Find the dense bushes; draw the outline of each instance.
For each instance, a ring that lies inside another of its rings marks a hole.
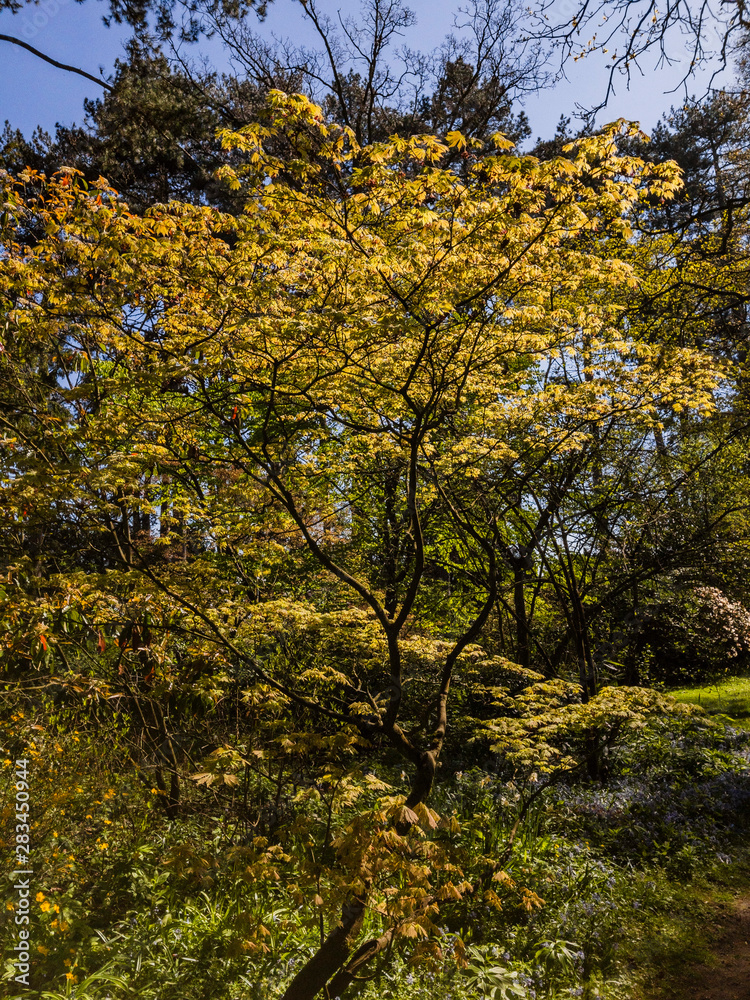
[[[633,654],[639,661],[640,673],[644,681],[674,685],[703,681],[740,673],[750,667],[750,612],[739,602],[729,597],[718,588],[710,586],[694,586],[669,590],[664,588],[647,603],[635,620]]]
[[[678,880],[727,861],[739,849],[736,836],[750,820],[750,738],[653,694],[612,690],[601,697],[622,706],[618,739],[608,742],[605,783],[552,758],[539,743],[539,769],[529,759],[489,758],[483,738],[474,744],[475,765],[441,780],[433,802],[435,818],[411,844],[417,855],[427,843],[462,867],[452,898],[443,902],[431,946],[415,953],[409,937],[394,942],[390,963],[375,968],[360,996],[417,1000],[440,992],[457,1000],[486,996],[501,998],[625,997],[637,927],[663,913]],[[314,817],[328,794],[314,783],[298,790],[299,804],[264,837],[242,823],[243,785],[187,781],[180,817],[171,822],[158,804],[161,793],[133,766],[123,722],[101,723],[78,708],[74,713],[40,701],[22,706],[6,693],[3,704],[4,829],[9,829],[8,791],[13,760],[23,747],[30,761],[34,856],[33,961],[32,998],[43,988],[91,1000],[102,998],[275,998],[320,941],[320,913],[295,903],[301,879],[309,878],[301,852],[318,850]],[[569,701],[573,728],[562,726],[560,696],[539,685],[525,695],[526,719],[547,727],[547,745],[565,741],[599,710]],[[12,891],[6,885],[2,927],[8,986],[13,986],[7,946],[14,932]],[[394,767],[391,789],[365,791],[375,807],[400,787],[401,779]],[[377,913],[367,918],[377,928]]]

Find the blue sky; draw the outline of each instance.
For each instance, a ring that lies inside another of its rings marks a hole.
[[[43,0],[37,5],[30,3],[18,15],[0,12],[0,32],[17,36],[54,58],[98,75],[101,67],[108,72],[121,51],[125,35],[122,29],[106,29],[100,20],[107,7],[101,0],[89,0],[81,5],[71,0]],[[83,99],[101,95],[101,88],[75,75],[58,70],[11,44],[0,41],[0,123],[6,119],[29,134],[37,124],[52,132],[57,121],[69,124],[83,119]],[[599,101],[607,80],[601,58],[593,57],[570,65],[567,79],[524,104],[535,135],[550,136],[561,114],[571,114],[576,104],[589,105]],[[682,74],[680,65],[669,71],[649,71],[634,78],[629,91],[621,80],[615,97],[598,119],[606,122],[621,116],[639,120],[648,131],[672,103],[681,103],[681,93],[669,94],[664,92],[677,85]],[[413,48],[432,49],[451,30],[452,14],[459,0],[411,0],[410,6],[416,11],[417,23],[405,39]],[[300,36],[302,19],[293,0],[277,0],[269,6],[268,19],[258,30]],[[702,85],[699,80],[691,89],[699,93]],[[333,12],[338,5],[334,2],[329,5]]]

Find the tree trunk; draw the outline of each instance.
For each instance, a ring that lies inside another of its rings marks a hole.
[[[282,1000],[313,1000],[348,961],[352,953],[357,936],[363,925],[365,914],[366,898],[357,898],[345,904],[342,908],[341,920],[325,940],[317,952],[294,977],[283,996]]]
[[[327,997],[338,997],[357,977],[358,973],[390,943],[394,931],[389,930],[379,937],[366,941],[355,950],[356,938],[363,925],[366,908],[366,897],[362,896],[347,902],[342,908],[341,920],[325,940],[317,952],[296,975],[283,996],[282,1000],[311,1000],[324,990]],[[437,754],[426,750],[421,754],[405,806],[411,809],[427,800],[431,790],[437,766]],[[414,824],[405,820],[397,824],[397,832],[403,837]]]
[[[391,944],[394,934],[393,930],[389,930],[379,937],[367,940],[358,948],[349,961],[333,978],[328,985],[328,993],[331,998],[342,996],[344,992],[358,977],[359,972],[371,961]]]
[[[525,593],[525,581],[527,565],[529,558],[524,552],[520,558],[515,560],[513,565],[514,579],[514,607],[516,620],[517,648],[517,662],[526,669],[530,669],[530,657],[528,624],[526,612]]]
[[[409,795],[406,800],[405,806],[412,809],[416,806],[426,801],[431,791],[437,767],[436,754],[426,751],[421,755]]]
[[[527,574],[533,567],[533,545],[519,545],[508,546],[506,553],[506,558],[512,569],[514,584],[513,588],[515,629],[516,633],[515,653],[517,662],[526,669],[530,669],[530,633],[526,605],[525,586]]]

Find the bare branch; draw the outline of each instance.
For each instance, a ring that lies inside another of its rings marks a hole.
[[[114,89],[111,85],[100,78],[93,75],[77,67],[63,63],[43,53],[26,42],[12,36],[0,34],[0,41],[5,41],[14,44],[28,51],[37,57],[59,69],[76,74],[93,82],[110,92]]]

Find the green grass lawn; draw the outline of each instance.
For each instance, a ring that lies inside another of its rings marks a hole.
[[[680,688],[668,692],[681,702],[691,702],[701,705],[710,715],[721,714],[730,717],[737,726],[750,730],[750,677],[734,677],[698,687]]]

